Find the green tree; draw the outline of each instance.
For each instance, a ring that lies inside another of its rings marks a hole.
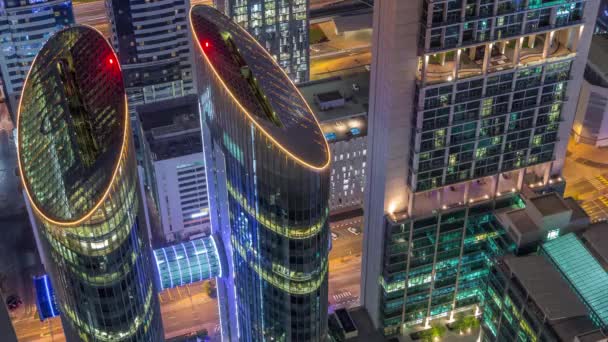
[[[431,328],[420,332],[420,339],[424,342],[433,342],[436,338],[440,338],[444,336],[447,330],[447,329],[444,325],[437,323],[431,324]]]

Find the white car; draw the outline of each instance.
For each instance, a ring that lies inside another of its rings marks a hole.
[[[353,227],[350,227],[346,229],[351,233],[355,235],[359,235],[362,233],[359,230],[359,229]]]
[[[338,235],[336,233],[332,232],[331,233],[332,240],[334,240],[334,241],[338,239]]]

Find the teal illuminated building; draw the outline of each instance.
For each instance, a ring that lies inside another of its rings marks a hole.
[[[531,207],[526,198],[549,191],[563,192],[565,183],[561,175],[571,126],[573,121],[599,0],[507,0],[485,1],[457,0],[409,0],[405,1],[375,1],[374,6],[374,37],[372,53],[367,155],[364,244],[362,259],[361,300],[375,327],[386,335],[408,334],[428,326],[435,320],[450,320],[459,315],[472,315],[480,309],[484,281],[495,258],[512,250],[522,253],[528,246],[530,235],[515,235],[501,213]]]
[[[111,46],[97,30],[83,26],[76,26],[59,31],[46,42],[35,59],[25,82],[17,119],[19,169],[42,260],[53,282],[64,330],[67,341],[164,341],[153,258],[148,235],[146,210],[136,164],[121,68]]]
[[[540,244],[539,251],[523,257],[507,256],[496,261],[486,281],[486,285],[483,289],[483,305],[481,341],[488,342],[513,341],[605,341],[608,336],[608,293],[605,288],[608,283],[608,225],[600,223],[566,232],[562,237],[559,232],[550,232],[545,242]]]
[[[260,341],[325,341],[327,337],[329,232],[328,219],[330,152],[318,122],[297,89],[271,55],[245,30],[213,8],[206,6],[194,6],[190,18],[197,49],[197,73],[204,146],[213,233],[217,236],[222,270],[217,282],[223,341]]]

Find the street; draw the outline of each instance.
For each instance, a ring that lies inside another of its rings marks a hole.
[[[215,335],[219,317],[216,299],[210,297],[203,292],[202,281],[186,286],[165,290],[158,295],[161,303],[161,312],[166,339],[184,335],[204,329],[208,331],[210,335]],[[65,341],[59,316],[40,323],[37,313],[33,312],[26,317],[12,320],[20,342],[56,342]]]
[[[337,239],[332,241],[333,246],[329,256],[329,283],[328,300],[332,311],[337,308],[357,306],[359,304],[360,286],[361,259],[362,245],[363,217],[358,217],[338,222],[332,222],[331,225],[332,232],[338,235]],[[355,228],[361,233],[356,235],[348,231],[349,226]]]
[[[565,166],[563,174],[566,181],[566,186],[565,197],[572,197],[579,202],[581,206],[590,217],[593,222],[604,221],[608,220],[608,162],[608,149],[595,147],[581,143],[577,144],[571,139],[568,146],[567,160]]]

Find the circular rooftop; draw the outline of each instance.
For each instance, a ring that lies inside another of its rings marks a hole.
[[[126,145],[127,117],[125,91],[118,61],[111,47],[103,36],[93,28],[82,26],[74,26],[58,32],[46,42],[34,60],[24,86],[17,119],[18,137],[18,157],[22,180],[28,196],[36,212],[52,223],[70,225],[90,217],[108,194],[111,184],[118,173],[121,154]]]
[[[324,169],[328,167],[330,160],[329,148],[315,115],[305,101],[296,87],[271,55],[245,30],[220,12],[210,6],[198,5],[191,9],[190,18],[198,50],[219,79],[222,85],[232,96],[237,105],[242,108],[245,115],[278,146],[299,163],[317,169]]]

